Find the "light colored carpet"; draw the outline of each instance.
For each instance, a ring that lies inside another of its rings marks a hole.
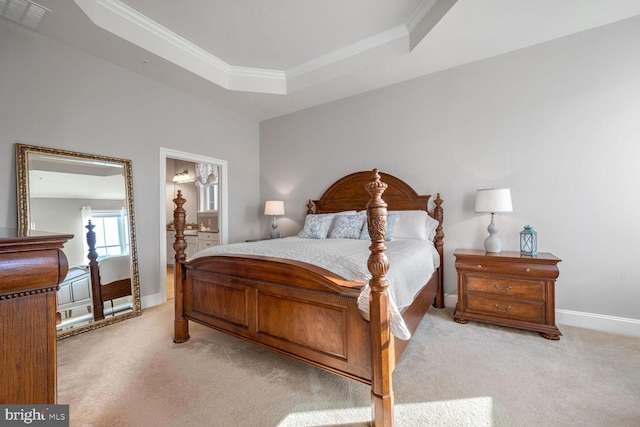
[[[58,345],[58,402],[70,404],[71,426],[331,426],[352,427],[368,425],[370,418],[370,388],[192,323],[190,341],[179,345],[172,342],[173,308],[171,303],[144,311],[140,317],[60,341]],[[394,373],[395,419],[397,426],[525,426],[640,426],[640,339],[562,326],[564,336],[556,342],[543,339],[536,333],[475,323],[461,325],[452,321],[452,311],[431,308]]]

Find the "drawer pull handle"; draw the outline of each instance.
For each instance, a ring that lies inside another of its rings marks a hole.
[[[498,304],[495,304],[496,311],[506,313],[513,307],[509,306],[508,306],[505,308],[504,309],[500,308]]]
[[[513,288],[511,287],[513,286],[508,286],[504,289],[501,289],[499,284],[496,284],[494,285],[498,292],[502,293],[506,293]]]
[[[529,268],[525,268],[525,272],[529,272],[532,270]]]

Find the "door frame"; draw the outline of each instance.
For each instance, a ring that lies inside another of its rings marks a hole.
[[[197,162],[210,163],[219,166],[219,193],[220,197],[219,204],[219,232],[220,244],[226,244],[228,240],[228,164],[226,160],[219,159],[191,153],[160,147],[159,166],[159,198],[160,202],[159,209],[159,226],[160,246],[159,251],[161,266],[160,276],[161,292],[161,299],[163,303],[167,301],[166,277],[167,265],[166,236],[167,217],[166,212],[167,176],[166,163],[167,159],[172,159],[193,162]]]

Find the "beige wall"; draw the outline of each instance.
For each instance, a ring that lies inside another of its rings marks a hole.
[[[132,160],[141,288],[142,298],[160,293],[160,270],[159,251],[166,249],[166,243],[159,240],[159,197],[165,198],[165,188],[159,189],[159,147],[226,160],[229,174],[229,241],[243,240],[258,235],[260,222],[259,209],[259,128],[257,122],[141,76],[59,43],[0,18],[0,168],[3,184],[0,188],[0,227],[15,227],[17,223],[15,165],[15,142],[123,158]]]
[[[639,258],[640,162],[640,17],[627,21],[361,95],[356,96],[261,123],[261,200],[284,199],[287,215],[279,221],[282,235],[294,234],[302,225],[306,199],[319,197],[329,184],[346,173],[377,168],[406,180],[421,194],[441,193],[444,200],[445,218],[446,293],[457,293],[453,254],[454,248],[481,248],[490,216],[472,212],[476,188],[511,187],[514,212],[497,216],[504,250],[518,250],[518,233],[527,223],[538,229],[540,250],[552,252],[562,259],[557,287],[557,308],[640,320],[640,266]],[[268,223],[263,221],[263,234],[268,233]]]

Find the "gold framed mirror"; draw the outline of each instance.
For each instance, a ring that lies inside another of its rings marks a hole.
[[[131,164],[129,160],[29,145],[17,143],[16,148],[18,226],[20,230],[36,230],[71,234],[75,237],[65,244],[64,250],[69,266],[69,270],[57,293],[58,340],[140,315],[141,309]]]

